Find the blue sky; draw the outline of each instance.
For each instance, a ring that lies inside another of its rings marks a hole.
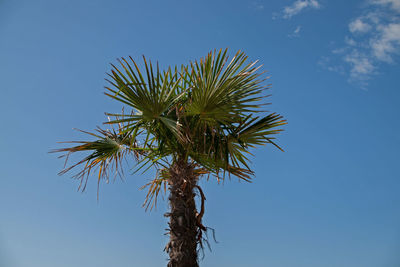
[[[161,251],[167,241],[165,234],[167,202],[160,202],[156,211],[146,212],[141,207],[146,193],[138,189],[151,178],[152,173],[127,175],[125,181],[101,185],[99,203],[97,203],[95,179],[90,180],[88,189],[84,194],[75,192],[79,183],[68,176],[56,176],[64,163],[47,151],[58,146],[56,142],[86,137],[71,128],[91,130],[105,121],[104,112],[120,111],[121,106],[103,95],[105,74],[118,57],[130,56],[138,60],[142,54],[164,66],[179,64],[200,58],[212,49],[229,47],[231,55],[241,48],[253,61],[258,59],[271,76],[271,110],[282,114],[289,121],[278,143],[286,149],[284,153],[270,147],[264,147],[256,151],[251,164],[257,175],[251,184],[231,180],[219,185],[213,180],[201,182],[207,197],[204,223],[216,230],[217,243],[211,243],[213,251],[207,252],[200,266],[344,267],[394,267],[400,265],[400,177],[398,151],[400,147],[399,97],[400,0],[331,1],[327,0],[243,1],[17,1],[2,0],[0,4],[0,67],[1,87],[0,108],[2,116],[0,146],[1,177],[0,194],[0,266],[12,267],[127,266],[165,266],[167,255]]]

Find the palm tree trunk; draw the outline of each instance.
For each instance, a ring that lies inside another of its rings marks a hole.
[[[198,257],[197,253],[198,233],[199,229],[197,221],[197,215],[196,210],[194,189],[197,185],[197,177],[194,173],[194,167],[186,162],[179,160],[171,166],[170,171],[169,189],[170,191],[169,200],[170,208],[170,212],[165,215],[170,218],[169,225],[169,230],[170,240],[165,249],[169,255],[170,259],[167,267],[198,267]]]

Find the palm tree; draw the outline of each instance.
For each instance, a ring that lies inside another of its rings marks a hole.
[[[203,234],[208,229],[202,224],[205,196],[198,182],[201,177],[211,175],[219,181],[226,177],[235,176],[242,180],[250,181],[254,173],[250,168],[248,157],[250,148],[265,144],[271,144],[281,150],[274,140],[274,135],[282,131],[279,127],[287,123],[280,115],[274,113],[262,115],[260,100],[267,96],[262,94],[270,85],[262,85],[266,79],[262,79],[256,62],[247,63],[247,55],[240,51],[228,62],[227,50],[210,53],[199,61],[195,61],[181,67],[169,68],[165,71],[160,71],[158,64],[154,66],[144,58],[143,73],[132,58],[119,60],[120,67],[113,65],[108,81],[110,86],[106,88],[106,95],[121,102],[133,110],[129,113],[113,114],[106,113],[109,117],[109,121],[105,123],[117,127],[106,130],[99,128],[94,132],[84,132],[95,137],[96,141],[79,141],[69,147],[51,151],[64,153],[61,157],[67,157],[72,153],[82,151],[91,152],[85,158],[59,172],[63,174],[80,164],[83,168],[74,176],[81,181],[79,189],[84,190],[89,176],[92,172],[97,172],[98,182],[102,179],[108,180],[112,173],[122,174],[122,160],[130,156],[137,162],[137,170],[155,167],[157,176],[147,185],[148,191],[144,205],[148,208],[156,204],[158,194],[168,189],[170,210],[166,215],[169,219],[169,241],[165,248],[170,258],[168,267],[188,267],[198,266],[198,253],[205,240]],[[196,209],[195,195],[200,197],[200,210]]]

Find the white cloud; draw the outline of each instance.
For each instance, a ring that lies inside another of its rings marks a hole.
[[[340,47],[342,48],[337,48],[332,50],[331,52],[334,54],[341,54],[345,53],[347,49],[344,47]]]
[[[350,32],[354,33],[356,32],[365,33],[371,30],[371,26],[367,23],[363,22],[360,18],[357,18],[349,24],[349,28]]]
[[[254,1],[254,2],[251,3],[251,7],[252,9],[260,11],[264,9],[264,5],[259,2]]]
[[[357,42],[352,38],[346,36],[345,39],[345,41],[346,45],[351,46],[356,46],[357,44]]]
[[[331,62],[331,58],[323,56],[324,57],[321,57],[317,63],[321,67],[333,72],[336,72],[340,74],[344,75],[345,73],[343,66],[337,65],[332,65]]]
[[[348,54],[344,57],[344,61],[350,64],[351,65],[350,76],[352,79],[361,80],[365,79],[365,78],[373,73],[375,68],[369,56],[364,54],[362,54],[357,50],[353,50],[352,52]]]
[[[374,4],[381,5],[388,5],[394,10],[398,12],[400,12],[400,0],[372,0],[373,5]]]
[[[283,10],[283,18],[288,19],[297,14],[303,10],[307,8],[311,8],[318,9],[320,8],[320,4],[315,0],[298,0],[293,3],[293,4],[289,6],[285,6]]]
[[[385,25],[380,25],[379,29],[380,33],[377,37],[371,40],[371,46],[373,54],[378,60],[388,62],[392,62],[393,60],[391,54],[399,53],[400,47],[400,23],[392,23]]]
[[[302,27],[300,25],[296,27],[294,31],[290,34],[289,33],[288,37],[299,37],[300,33]]]
[[[343,46],[334,48],[331,55],[334,60],[329,61],[324,68],[330,70],[335,69],[334,62],[338,66],[342,66],[347,70],[347,74],[352,82],[358,82],[363,86],[367,86],[367,81],[377,74],[380,66],[385,63],[393,63],[397,60],[396,56],[400,54],[400,0],[365,0],[367,3],[362,10],[363,14],[351,20],[348,26],[349,31],[349,35],[345,36]]]

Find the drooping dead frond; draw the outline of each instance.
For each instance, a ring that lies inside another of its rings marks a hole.
[[[150,182],[146,184],[140,188],[142,190],[148,187],[148,191],[145,200],[143,204],[143,207],[145,207],[146,211],[150,208],[150,210],[157,207],[157,200],[160,192],[162,188],[165,195],[165,192],[166,194],[169,175],[169,173],[167,169],[161,169],[157,171],[156,179],[155,177],[151,182]]]

